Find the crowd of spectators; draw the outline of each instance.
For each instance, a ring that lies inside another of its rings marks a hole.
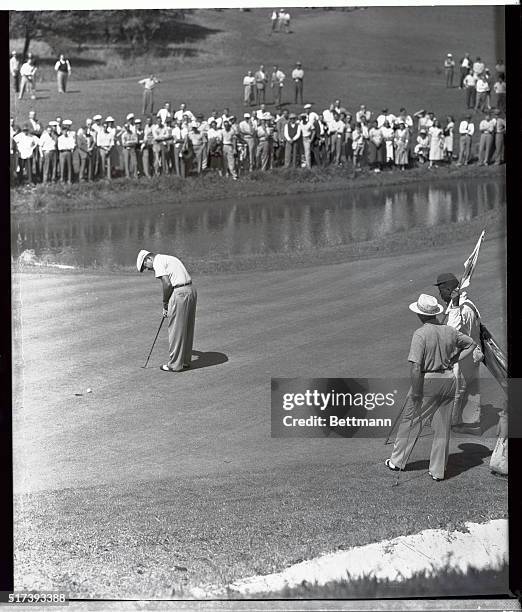
[[[425,164],[430,168],[443,164],[465,165],[477,160],[480,165],[504,163],[505,112],[505,79],[499,62],[496,82],[504,85],[487,92],[478,91],[466,115],[457,123],[453,116],[439,117],[433,112],[422,109],[410,115],[403,107],[395,113],[386,108],[374,113],[363,105],[353,114],[337,100],[318,113],[311,103],[304,104],[297,115],[281,105],[281,93],[284,74],[275,65],[270,80],[262,64],[245,87],[244,104],[250,107],[238,117],[225,108],[221,114],[215,110],[208,117],[191,111],[182,103],[175,112],[167,101],[158,112],[139,117],[129,112],[119,126],[112,116],[95,115],[86,119],[83,125],[73,126],[71,120],[57,117],[43,125],[32,110],[22,127],[11,118],[11,184],[87,181],[112,178],[122,175],[133,178],[172,174],[182,177],[211,171],[235,179],[240,175],[257,170],[264,171],[279,167],[346,166],[356,170],[366,166],[377,172],[390,168],[406,169]],[[465,88],[471,74],[480,82],[490,73],[478,57],[461,75],[461,87]],[[144,86],[144,112],[147,106],[152,110],[152,88],[161,81],[154,75],[139,82]],[[291,75],[295,83],[295,104],[302,95],[303,69],[298,61]],[[273,113],[267,109],[265,90],[269,83],[275,89]],[[58,76],[65,91],[64,76],[68,69],[66,64]]]

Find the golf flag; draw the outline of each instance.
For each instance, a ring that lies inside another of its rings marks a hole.
[[[459,286],[459,291],[469,286],[471,277],[475,269],[478,258],[480,248],[485,235],[485,230],[483,230],[471,254],[468,258],[464,263],[464,274],[461,279]]]

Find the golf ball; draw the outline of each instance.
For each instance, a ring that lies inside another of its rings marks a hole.
[[[90,388],[89,388],[85,391],[88,393],[92,393],[92,389]]]

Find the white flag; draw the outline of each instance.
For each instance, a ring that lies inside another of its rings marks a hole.
[[[471,277],[474,271],[478,258],[480,248],[485,235],[485,230],[483,230],[471,254],[468,258],[464,263],[464,274],[461,279],[459,286],[459,291],[469,286]]]

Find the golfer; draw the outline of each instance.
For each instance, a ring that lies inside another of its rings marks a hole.
[[[190,276],[182,262],[177,257],[161,254],[155,254],[146,250],[140,250],[137,259],[137,270],[142,273],[146,269],[154,272],[156,278],[160,279],[162,283],[163,307],[163,317],[168,318],[169,354],[169,362],[160,366],[161,370],[167,372],[178,372],[190,367],[194,334],[197,294]]]
[[[451,327],[440,323],[437,319],[437,315],[443,312],[443,308],[433,296],[421,294],[417,301],[409,305],[409,309],[418,315],[423,325],[413,333],[408,359],[411,363],[411,386],[398,431],[391,458],[386,460],[385,464],[390,470],[398,471],[404,468],[424,424],[431,420],[434,433],[430,458],[429,473],[433,480],[443,481],[448,458],[452,410],[455,395],[456,383],[453,368],[455,362],[465,358],[472,353],[476,345],[472,339]]]

